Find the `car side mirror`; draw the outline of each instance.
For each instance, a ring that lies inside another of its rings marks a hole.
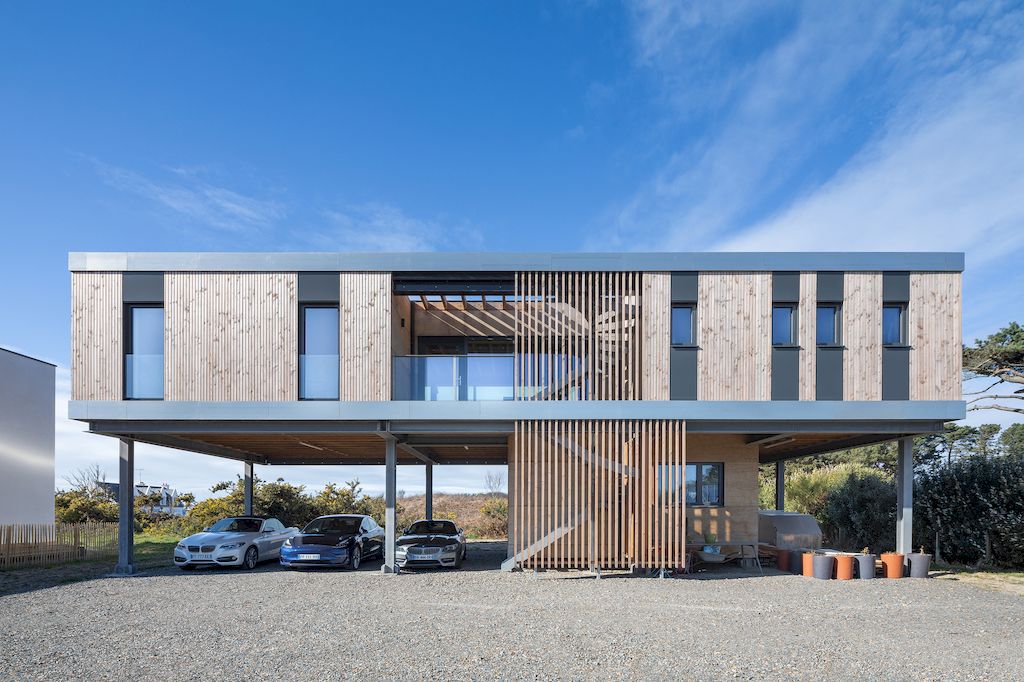
[[[270,528],[266,528],[261,531],[264,533],[270,533],[274,532],[274,530]]]

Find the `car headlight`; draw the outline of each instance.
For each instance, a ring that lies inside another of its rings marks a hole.
[[[225,550],[236,549],[242,547],[247,543],[241,542],[237,542],[235,543],[225,544],[220,546],[220,549]]]
[[[397,546],[395,552],[396,550],[396,554],[406,554],[408,549],[404,546]]]
[[[450,544],[444,547],[444,551],[446,552],[450,552],[455,551],[458,549],[459,545],[457,543],[455,544]]]
[[[340,548],[344,549],[348,547],[349,545],[349,541],[347,540],[342,540],[335,545],[336,548]]]
[[[182,549],[183,551],[186,547],[187,546],[183,543],[178,543],[176,546],[177,549]]]

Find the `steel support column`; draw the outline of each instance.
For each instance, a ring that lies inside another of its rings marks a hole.
[[[398,572],[395,561],[396,519],[395,506],[396,502],[397,468],[396,439],[389,434],[385,438],[386,447],[385,470],[385,560],[381,571],[386,574],[393,574]]]
[[[897,475],[897,497],[896,552],[908,555],[912,550],[913,538],[912,534],[913,492],[913,437],[909,437],[898,440]]]
[[[134,555],[134,441],[127,439],[120,439],[118,502],[119,510],[119,547],[118,562],[115,568],[115,574],[130,575],[135,572]]]
[[[249,516],[253,515],[253,500],[254,466],[253,462],[247,461],[244,464],[244,489],[243,493],[244,511],[244,515]]]
[[[425,464],[425,518],[429,520],[433,520],[433,465],[429,464]]]
[[[775,508],[780,511],[784,510],[785,463],[784,459],[776,462],[775,481]]]

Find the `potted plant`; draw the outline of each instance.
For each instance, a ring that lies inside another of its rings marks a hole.
[[[909,574],[911,578],[929,578],[930,563],[932,559],[932,555],[926,553],[922,545],[918,552],[909,554],[910,569]]]
[[[902,578],[904,571],[904,554],[895,552],[885,552],[880,557],[883,564],[884,574],[886,578],[895,579]]]
[[[875,568],[876,556],[870,552],[868,547],[864,547],[856,557],[859,579],[873,579],[875,575]]]
[[[706,543],[702,550],[707,553],[718,554],[721,552],[721,547],[713,544],[717,541],[717,535],[714,533],[706,533],[704,537]]]
[[[811,550],[809,551],[805,551],[802,555],[802,575],[806,577],[813,577],[813,562],[815,555],[815,551]]]
[[[835,558],[833,555],[821,554],[814,554],[812,561],[812,570],[814,578],[819,579],[828,580],[832,578],[835,565]]]
[[[849,580],[853,579],[854,573],[854,554],[843,553],[835,555],[835,578],[838,580]]]

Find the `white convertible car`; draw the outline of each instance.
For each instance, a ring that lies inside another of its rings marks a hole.
[[[191,570],[198,566],[240,566],[251,570],[260,562],[279,558],[281,545],[289,538],[299,533],[299,528],[285,526],[276,518],[242,516],[221,519],[204,531],[181,540],[174,549],[174,564],[183,570]]]

